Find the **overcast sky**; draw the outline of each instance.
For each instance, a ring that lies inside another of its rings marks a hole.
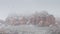
[[[8,14],[12,13],[13,15],[13,13],[26,15],[26,14],[30,14],[35,12],[36,11],[40,11],[45,10],[49,12],[47,13],[54,14],[52,15],[60,17],[60,9],[59,11],[60,7],[60,0],[0,0],[0,19],[5,19],[8,15]]]

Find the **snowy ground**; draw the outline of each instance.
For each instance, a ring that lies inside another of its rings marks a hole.
[[[21,25],[19,26],[8,26],[4,28],[6,30],[11,32],[15,32],[15,34],[18,32],[20,34],[51,34],[52,32],[52,30],[48,27],[37,27],[33,25]]]

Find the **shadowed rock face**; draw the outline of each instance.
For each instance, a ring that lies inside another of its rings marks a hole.
[[[45,11],[44,14],[39,14],[40,13],[33,15],[30,17],[30,23],[39,25],[40,24],[40,27],[42,24],[43,26],[49,26],[49,25],[52,25],[55,24],[55,17],[53,15],[50,15],[50,14],[45,14]],[[39,15],[38,14],[39,14]],[[43,15],[43,16],[42,16]]]
[[[29,18],[26,18],[26,16],[12,16],[7,18],[6,21],[8,24],[13,25],[19,25],[30,24],[42,26],[48,26],[55,23],[55,17],[53,15],[47,14],[49,13],[42,11],[44,12],[36,13],[34,14],[29,16]]]

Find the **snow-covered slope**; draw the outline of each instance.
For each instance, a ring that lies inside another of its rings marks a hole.
[[[37,27],[33,25],[22,25],[18,26],[10,26],[3,28],[10,31],[14,31],[12,32],[16,31],[20,33],[20,34],[22,33],[26,34],[24,33],[28,34],[29,33],[34,34],[32,33],[37,34],[51,34],[52,32],[52,30],[48,27]]]

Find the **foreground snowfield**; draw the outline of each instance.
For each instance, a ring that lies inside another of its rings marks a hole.
[[[9,25],[9,26],[3,28],[5,29],[7,33],[9,32],[11,34],[14,32],[16,33],[14,34],[17,34],[18,31],[18,34],[51,34],[52,33],[52,29],[48,27],[37,27],[33,25],[26,25],[14,26]]]

